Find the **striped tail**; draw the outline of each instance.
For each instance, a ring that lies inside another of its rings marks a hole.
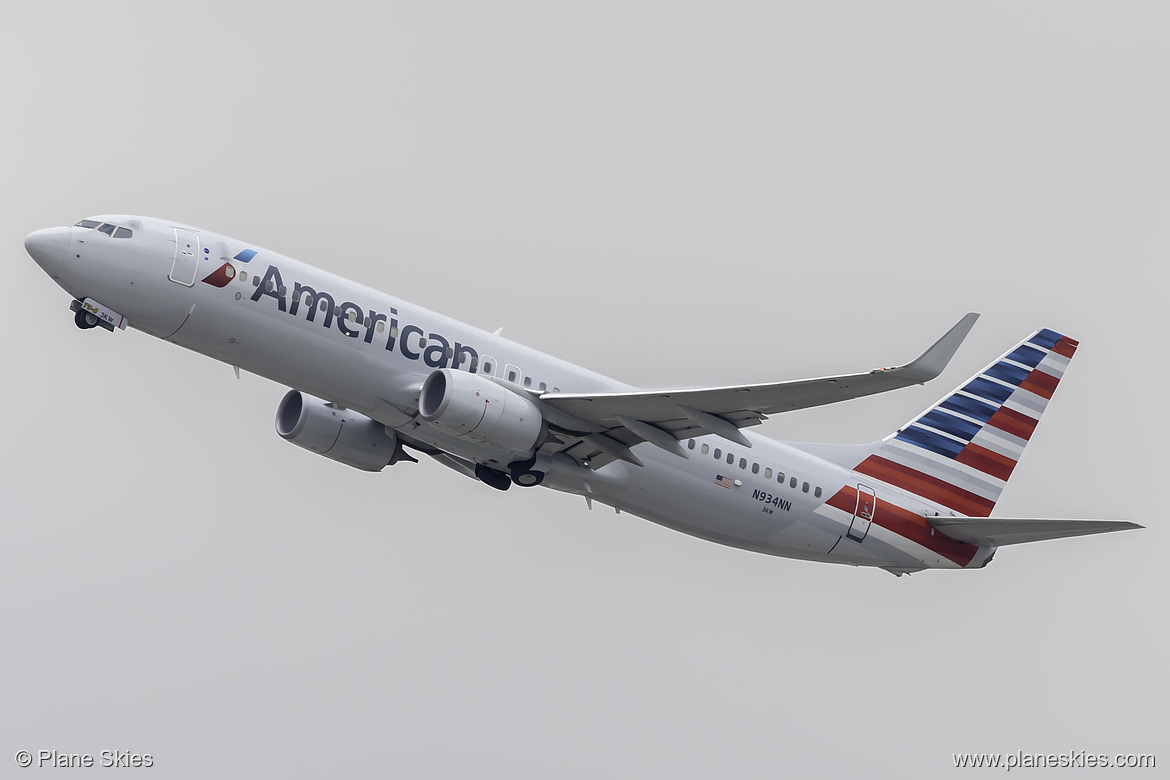
[[[957,514],[976,517],[989,516],[1078,346],[1078,342],[1049,329],[1038,331],[943,400],[881,442],[880,447],[856,466],[855,471],[909,491],[953,510]]]

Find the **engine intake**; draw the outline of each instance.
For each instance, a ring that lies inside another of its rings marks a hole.
[[[448,369],[439,369],[430,374],[423,384],[419,400],[420,417],[450,433],[513,453],[520,459],[531,457],[543,433],[543,417],[537,405],[529,398],[479,375]]]
[[[300,447],[330,459],[361,470],[379,472],[391,463],[398,448],[397,436],[382,424],[354,411],[338,408],[321,399],[291,389],[282,399],[276,412],[276,431],[284,439]]]

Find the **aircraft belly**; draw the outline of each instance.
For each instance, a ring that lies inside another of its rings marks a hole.
[[[837,541],[838,535],[802,516],[797,507],[768,514],[751,496],[752,488],[746,485],[722,487],[699,461],[687,460],[641,445],[636,452],[646,465],[641,468],[622,463],[613,463],[595,472],[573,467],[550,474],[545,484],[553,488],[591,496],[599,501],[676,531],[714,542],[774,555],[822,560]]]

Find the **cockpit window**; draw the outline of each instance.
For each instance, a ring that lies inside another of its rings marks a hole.
[[[83,219],[74,226],[90,229],[95,229],[114,238],[131,238],[134,232],[129,228],[89,219]]]

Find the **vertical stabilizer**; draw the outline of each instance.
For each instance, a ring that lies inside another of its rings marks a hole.
[[[965,516],[982,517],[989,516],[1078,346],[1078,342],[1049,329],[1039,330],[931,408],[887,438],[855,467],[856,471],[921,496]]]

